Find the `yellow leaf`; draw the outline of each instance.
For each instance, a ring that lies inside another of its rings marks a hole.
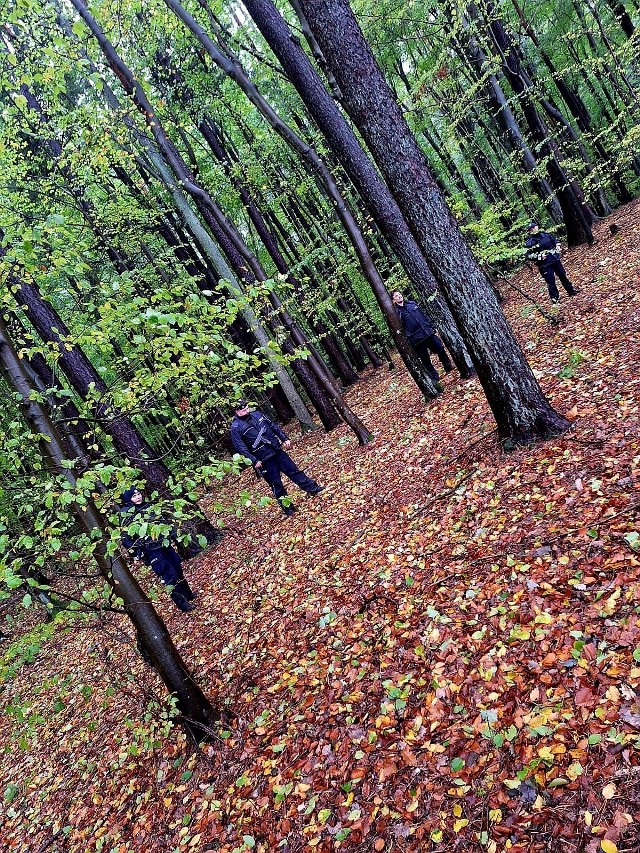
[[[457,833],[469,823],[469,819],[459,819],[455,821],[453,826],[453,830]]]
[[[602,789],[602,793],[603,797],[607,800],[611,799],[616,793],[616,786],[614,783],[610,783]]]
[[[593,816],[591,812],[589,811],[585,811],[584,816],[584,821],[587,827],[591,827],[592,823]]]
[[[542,760],[549,763],[553,763],[554,759],[554,754],[549,746],[543,746],[538,750],[538,754]]]
[[[617,853],[618,849],[616,844],[614,842],[607,839],[602,839],[600,843],[602,850],[606,853]]]
[[[456,803],[453,808],[453,813],[455,817],[460,817],[462,813],[462,806],[458,803]]]

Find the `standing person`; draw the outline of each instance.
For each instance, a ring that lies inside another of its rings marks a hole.
[[[130,488],[123,493],[122,498],[123,503],[120,512],[120,520],[122,532],[122,541],[125,547],[151,567],[153,571],[165,585],[172,587],[171,599],[182,612],[191,612],[194,608],[192,601],[196,598],[183,574],[182,560],[170,541],[165,544],[165,539],[160,534],[156,537],[150,535],[129,534],[128,527],[134,523],[140,524],[145,523],[151,526],[162,522],[161,514],[150,504],[145,502],[143,493],[136,488]],[[171,532],[169,539],[175,539],[175,532]]]
[[[231,425],[231,438],[234,449],[240,454],[250,459],[258,475],[262,475],[271,488],[285,515],[290,516],[295,512],[295,506],[288,502],[284,504],[283,499],[288,495],[281,478],[283,473],[301,489],[311,495],[317,495],[325,489],[299,469],[283,448],[289,448],[291,443],[284,431],[264,414],[259,411],[251,412],[247,399],[240,399],[235,406],[235,416]]]
[[[453,365],[446,351],[442,342],[436,334],[435,326],[428,316],[423,312],[414,300],[405,300],[403,294],[396,290],[391,297],[402,325],[403,333],[435,382],[439,384],[439,374],[431,362],[430,353],[436,354],[440,360],[446,373],[453,371]]]
[[[567,276],[563,265],[560,259],[560,247],[554,235],[541,231],[537,223],[533,222],[528,227],[528,237],[525,243],[527,250],[526,255],[527,259],[535,261],[539,271],[547,284],[550,298],[553,304],[559,303],[560,296],[556,282],[556,275],[569,296],[575,296],[578,292]]]

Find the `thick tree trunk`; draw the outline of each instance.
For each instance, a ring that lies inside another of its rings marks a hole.
[[[411,280],[415,285],[428,312],[434,318],[462,376],[470,375],[471,365],[458,331],[446,306],[439,295],[435,278],[391,193],[378,174],[302,49],[297,43],[271,0],[247,0],[246,7],[272,49],[280,61],[288,77],[297,90],[354,184],[372,216]],[[397,321],[388,323],[394,334],[394,340],[398,340]]]
[[[463,333],[497,424],[500,435],[514,442],[526,442],[566,430],[571,424],[554,410],[544,396],[498,304],[490,284],[481,270],[437,187],[424,158],[346,0],[300,0],[304,13],[343,94],[343,104],[367,144],[440,282],[458,326]]]
[[[93,554],[102,575],[118,598],[123,600],[125,609],[150,660],[170,693],[175,696],[183,722],[196,740],[200,741],[210,736],[212,724],[221,716],[198,686],[172,641],[167,629],[120,555],[107,556],[107,543],[109,538],[103,519],[92,500],[88,499],[85,504],[75,503],[71,508],[87,534],[95,539],[97,531],[100,536]],[[11,388],[22,397],[21,411],[34,434],[40,437],[40,449],[54,471],[63,471],[72,489],[76,489],[76,475],[65,464],[67,457],[63,443],[44,406],[31,396],[32,386],[8,334],[5,322],[0,315],[0,370]]]
[[[364,273],[375,295],[397,343],[398,350],[416,383],[427,398],[434,398],[439,392],[427,372],[400,335],[400,326],[392,301],[376,268],[363,235],[354,218],[333,177],[317,153],[298,136],[277,114],[261,95],[245,73],[237,59],[230,59],[220,51],[195,20],[176,0],[163,0],[196,36],[214,62],[244,91],[248,98],[262,113],[274,129],[303,159],[318,177],[334,206],[335,211],[351,241]],[[80,0],[71,0],[75,3]]]

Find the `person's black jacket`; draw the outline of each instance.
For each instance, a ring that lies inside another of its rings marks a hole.
[[[554,236],[545,232],[539,232],[532,235],[527,239],[525,244],[527,249],[526,257],[530,260],[534,260],[539,270],[543,271],[549,268],[553,263],[559,259],[559,253],[557,250],[557,242]]]
[[[435,332],[435,327],[429,318],[420,308],[414,300],[407,300],[400,306],[395,306],[403,328],[403,332],[410,344],[416,344],[432,336]]]
[[[160,524],[164,521],[158,510],[148,503],[136,505],[132,503],[131,498],[135,490],[131,489],[125,491],[122,497],[123,504],[120,510],[121,543],[138,558],[149,562],[152,552],[157,551],[164,547],[166,539],[173,540],[176,536],[174,529],[168,537],[147,535],[129,534],[128,529],[129,525],[136,523],[140,524],[146,521],[150,526]]]
[[[258,461],[263,462],[275,455],[278,451],[282,443],[289,439],[281,428],[260,411],[254,411],[243,417],[235,416],[231,425],[231,438],[234,449],[240,454],[250,459],[253,465]]]

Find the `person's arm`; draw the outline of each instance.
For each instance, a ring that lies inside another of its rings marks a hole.
[[[123,518],[121,524],[121,541],[123,545],[132,555],[136,559],[144,560],[145,554],[145,550],[144,543],[138,535],[132,536],[128,531],[128,526],[138,521],[134,514],[126,513]]]
[[[525,244],[526,250],[525,256],[527,260],[532,261],[536,260],[538,251],[534,240],[528,238]]]
[[[231,436],[232,444],[237,453],[247,458],[251,461],[252,465],[256,465],[257,459],[253,453],[250,450],[243,438],[239,428],[234,424],[231,428]]]
[[[428,316],[424,312],[416,302],[415,305],[415,315],[418,322],[424,333],[429,336],[435,333],[435,327]]]
[[[281,441],[283,444],[290,443],[288,438],[286,434],[278,424],[270,419],[263,415],[271,429]]]

